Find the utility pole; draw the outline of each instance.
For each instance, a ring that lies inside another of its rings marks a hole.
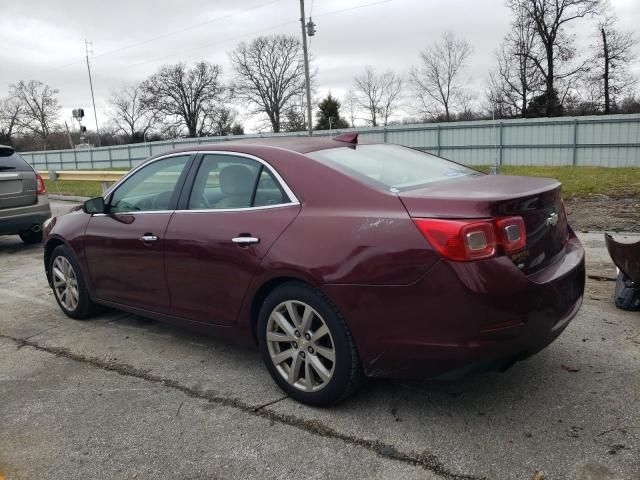
[[[304,63],[305,69],[306,90],[307,104],[307,119],[309,136],[313,135],[312,119],[311,98],[310,82],[309,63],[307,45],[307,35],[305,21],[304,4],[304,0],[300,0],[300,5],[301,17],[300,19],[301,23],[303,46]]]
[[[95,103],[94,93],[91,74],[89,58],[89,45],[92,46],[92,42],[90,42],[85,39],[86,60],[88,72],[91,93],[93,106],[96,129],[97,139],[98,145],[100,148],[101,144],[99,129],[97,117],[97,113]],[[94,50],[91,50],[92,55]]]
[[[65,124],[66,132],[68,137],[70,148],[73,149],[75,148],[70,132],[67,121],[65,119]]]

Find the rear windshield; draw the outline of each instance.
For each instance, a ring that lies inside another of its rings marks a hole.
[[[30,171],[31,167],[18,155],[14,153],[10,150],[0,148],[0,171]]]
[[[337,167],[352,177],[359,178],[388,190],[395,192],[413,189],[421,186],[454,178],[477,176],[483,174],[477,171],[433,155],[405,147],[394,145],[361,145],[357,146],[327,149],[307,153],[311,158]]]

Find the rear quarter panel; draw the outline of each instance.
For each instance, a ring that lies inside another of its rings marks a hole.
[[[275,166],[301,202],[301,212],[275,243],[266,257],[263,264],[266,270],[290,269],[299,271],[311,278],[318,284],[407,284],[416,280],[439,258],[414,225],[398,196],[360,182],[329,166],[297,153],[289,152],[285,155],[277,152],[266,152],[263,157]]]
[[[423,276],[439,259],[413,223],[401,202],[394,194],[376,190],[302,155],[286,151],[278,152],[252,152],[272,164],[293,190],[301,204],[301,212],[276,241],[263,260],[260,269],[248,290],[239,320],[240,329],[250,328],[254,298],[259,289],[269,281],[285,277],[302,280],[321,290],[343,311],[345,306],[330,294],[329,285],[379,285],[386,286],[411,284]]]

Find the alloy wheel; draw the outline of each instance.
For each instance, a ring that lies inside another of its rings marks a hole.
[[[335,367],[335,348],[332,336],[326,323],[319,313],[309,305],[302,301],[284,301],[274,308],[269,317],[267,324],[266,338],[269,354],[274,365],[281,376],[291,385],[300,390],[307,392],[314,392],[322,389],[329,383],[333,375]]]
[[[63,256],[57,256],[54,260],[52,268],[54,291],[57,298],[61,305],[68,311],[73,311],[77,308],[79,301],[79,292],[76,274],[69,260]]]

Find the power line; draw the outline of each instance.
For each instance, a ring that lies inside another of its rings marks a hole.
[[[127,67],[137,66],[143,64],[153,62],[174,56],[180,54],[208,48],[222,43],[245,38],[248,36],[253,35],[284,26],[298,23],[298,21],[289,21],[251,32],[242,34],[234,37],[230,37],[211,43],[206,44],[190,49],[185,49],[173,52],[162,56],[125,65]]]
[[[316,17],[320,17],[325,16],[341,13],[358,9],[390,2],[394,0],[381,0],[379,1],[373,2],[365,4],[355,6],[333,11],[317,14]]]
[[[124,65],[124,67],[132,67],[140,65],[165,59],[177,55],[212,47],[223,43],[248,37],[260,33],[284,26],[297,24],[299,20],[293,20],[269,26],[259,30],[245,33],[240,35],[219,40],[193,48],[180,50],[158,57]],[[388,3],[394,0],[380,0],[374,2],[322,13],[315,16],[318,17],[322,17],[336,14],[385,3]]]
[[[270,1],[222,16],[203,22],[186,27],[182,29],[160,35],[132,44],[93,56],[95,58],[100,57],[132,48],[137,46],[146,44],[156,40],[179,34],[206,25],[242,14],[280,1],[281,0],[270,0]]]
[[[105,56],[145,44],[149,43],[156,40],[172,36],[222,20],[236,16],[280,1],[281,0],[270,0],[270,1],[244,9],[203,22],[186,27],[182,29],[166,33],[138,42],[113,49],[93,56],[94,60],[96,58]],[[83,63],[85,59],[78,60],[45,70],[44,70],[39,73],[47,73],[63,69],[67,67]]]

